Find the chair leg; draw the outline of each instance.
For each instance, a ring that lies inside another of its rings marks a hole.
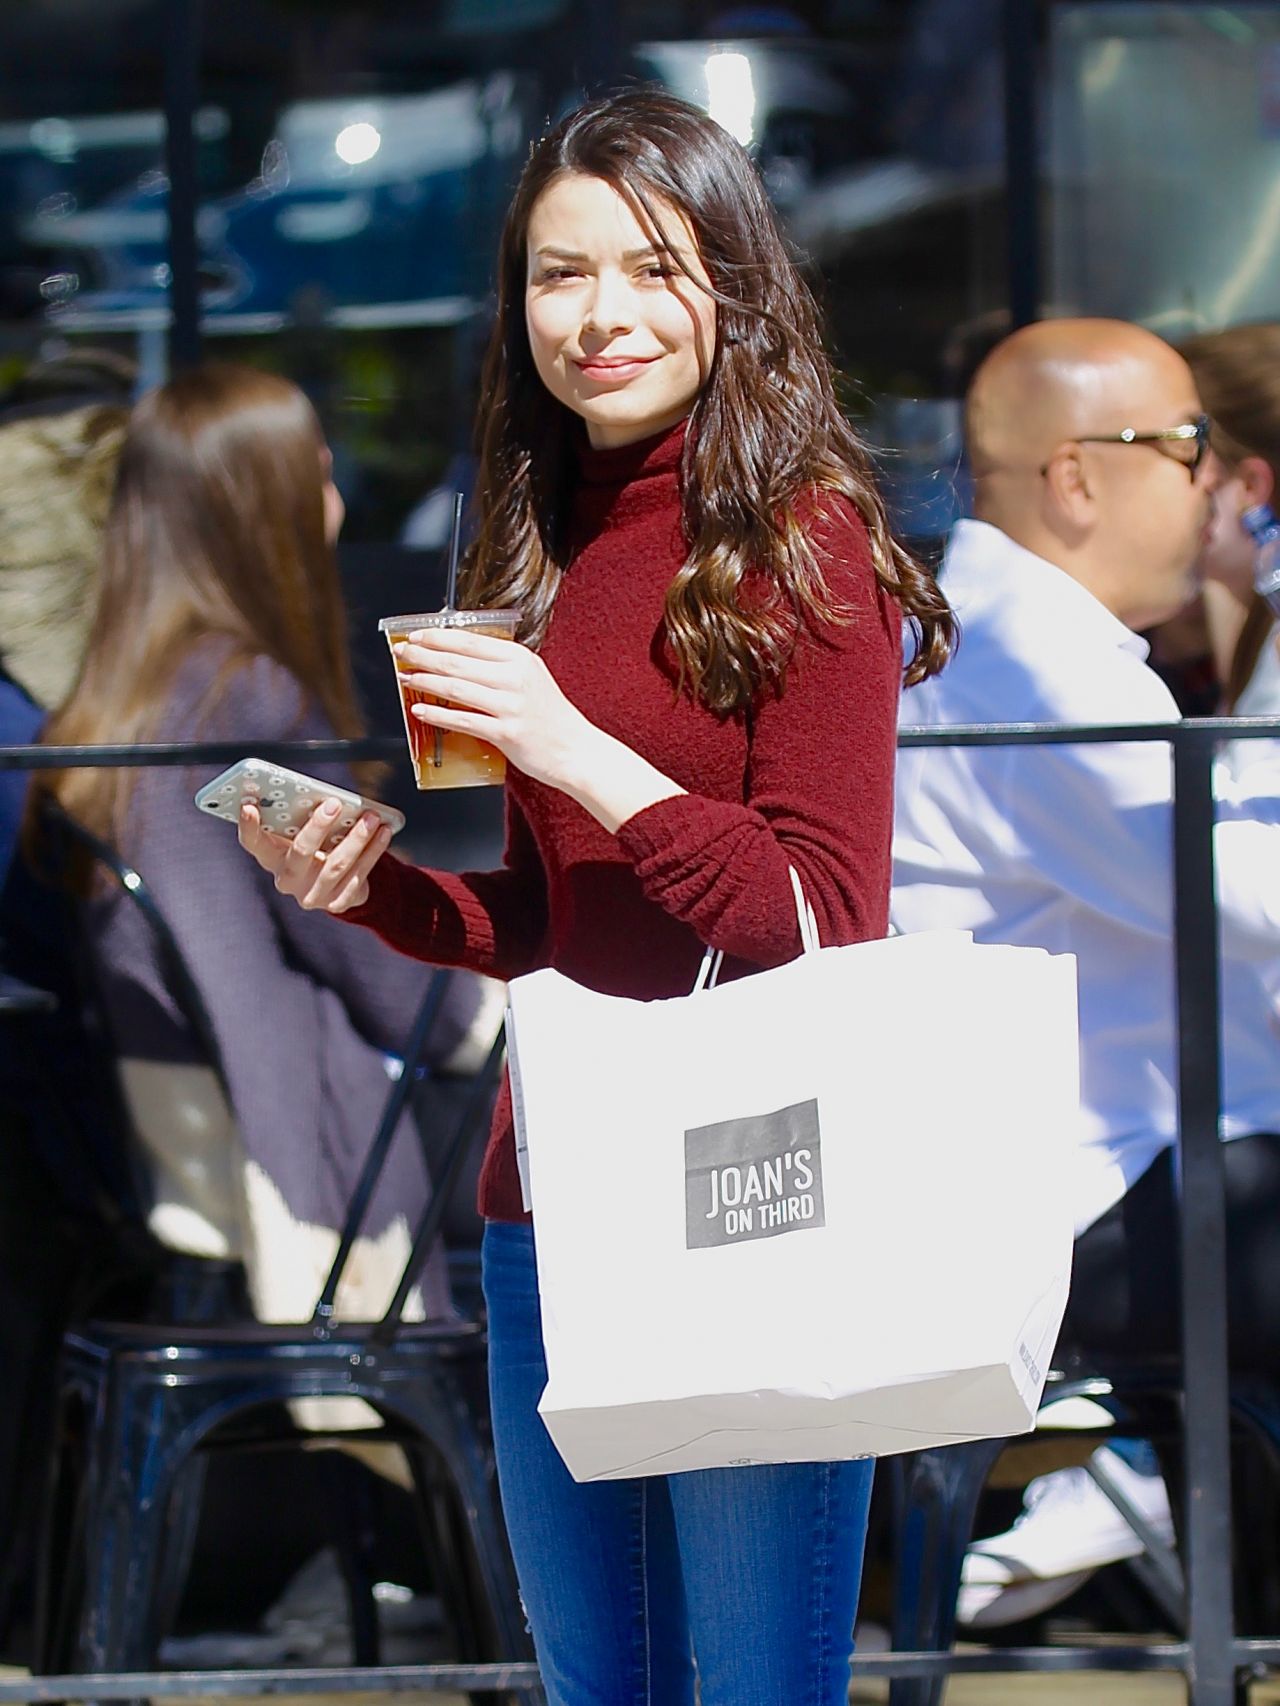
[[[88,1468],[79,1408],[64,1396],[58,1414],[45,1487],[37,1565],[35,1605],[34,1666],[38,1674],[66,1674],[75,1664],[75,1634],[83,1598],[83,1539],[88,1500]]]
[[[153,1617],[154,1641],[156,1649],[174,1627],[189,1577],[197,1538],[206,1480],[207,1460],[203,1454],[195,1453],[184,1461],[174,1475],[172,1495],[163,1518],[164,1527],[160,1567],[157,1584]]]
[[[482,1662],[494,1651],[492,1596],[481,1575],[478,1556],[469,1542],[466,1523],[461,1511],[455,1489],[438,1485],[436,1499],[438,1532],[449,1537],[441,1546],[440,1556],[453,1558],[458,1586],[455,1599],[464,1601],[473,1631],[477,1632],[483,1644],[476,1646],[477,1635],[473,1633],[472,1642],[476,1662]],[[469,1706],[546,1706],[545,1692],[537,1685],[495,1698],[492,1694],[473,1693],[468,1695]],[[531,1639],[524,1628],[521,1612],[521,1630],[525,1643],[527,1657],[533,1658]],[[519,1595],[515,1591],[515,1603],[519,1605]]]
[[[422,1533],[437,1575],[436,1586],[462,1658],[478,1662],[531,1659],[533,1654],[497,1494],[496,1476],[475,1438],[456,1442],[457,1450],[446,1450],[437,1433],[423,1430],[424,1445],[409,1450]],[[545,1692],[538,1686],[519,1691],[520,1706],[544,1706]],[[484,1706],[495,1697],[474,1696],[475,1706]]]
[[[956,1603],[965,1552],[971,1537],[977,1503],[989,1473],[1004,1446],[1004,1440],[981,1440],[921,1451],[894,1459],[897,1482],[897,1544],[892,1645],[899,1651],[949,1651],[954,1641]],[[896,1678],[890,1686],[890,1706],[939,1706],[945,1685],[944,1678]]]
[[[433,1483],[442,1467],[456,1515],[465,1536],[475,1580],[479,1586],[480,1638],[488,1649],[476,1655],[484,1659],[521,1661],[533,1655],[521,1604],[498,1492],[496,1471],[487,1432],[487,1395],[481,1358],[464,1358],[437,1370],[430,1380],[419,1377],[386,1395],[391,1409],[411,1425],[425,1449],[430,1447],[439,1463],[419,1449],[409,1453],[418,1489],[420,1511],[436,1544],[448,1544],[439,1516],[433,1511]],[[456,1608],[466,1621],[475,1622],[465,1605]]]
[[[106,1409],[101,1447],[104,1473],[98,1477],[85,1534],[85,1592],[79,1639],[79,1663],[85,1671],[144,1670],[153,1663],[159,1634],[160,1576],[164,1556],[171,1496],[184,1460],[174,1449],[182,1430],[173,1393],[146,1387],[135,1390],[127,1380],[118,1380]],[[183,1523],[192,1524],[198,1511],[187,1511]]]
[[[444,1485],[447,1474],[435,1450],[418,1446],[407,1453],[411,1465],[419,1528],[431,1567],[433,1584],[438,1594],[454,1650],[461,1662],[485,1662],[495,1657],[495,1622],[460,1530],[460,1525]]]
[[[334,1522],[335,1546],[347,1593],[351,1635],[352,1663],[360,1667],[380,1664],[381,1646],[377,1604],[373,1596],[373,1522],[369,1489],[357,1464],[338,1451],[325,1453],[325,1470]]]

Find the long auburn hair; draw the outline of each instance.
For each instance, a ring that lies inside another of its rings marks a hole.
[[[517,605],[523,612],[521,637],[535,647],[544,636],[567,559],[566,528],[572,477],[574,416],[545,389],[534,367],[525,322],[527,232],[533,206],[552,181],[571,172],[602,179],[626,199],[674,265],[687,272],[665,239],[660,218],[671,209],[684,216],[693,231],[717,307],[715,349],[709,375],[691,410],[681,466],[682,518],[688,554],[666,593],[665,628],[681,685],[721,716],[747,709],[763,690],[781,688],[798,621],[833,622],[849,619],[827,589],[802,521],[815,495],[838,494],[851,501],[867,527],[876,577],[912,621],[917,640],[904,677],[909,685],[940,669],[949,655],[954,619],[935,581],[892,536],[864,448],[838,406],[815,303],[792,260],[757,172],[744,149],[699,108],[664,93],[637,89],[581,106],[534,146],[510,206],[499,249],[496,315],[483,371],[479,424],[478,531],[465,565],[464,595],[475,606]],[[739,597],[747,578],[767,589],[763,598]]]
[[[1178,348],[1192,370],[1203,405],[1212,418],[1211,445],[1219,458],[1233,474],[1247,457],[1259,457],[1270,465],[1276,488],[1280,492],[1280,322],[1257,322],[1197,335],[1182,342]],[[1263,598],[1254,593],[1223,684],[1223,710],[1231,712],[1247,685],[1274,625],[1274,619]]]
[[[266,654],[296,677],[306,700],[319,706],[341,737],[363,734],[353,681],[335,556],[325,537],[321,428],[306,396],[288,380],[246,366],[209,363],[184,372],[140,399],[128,423],[104,531],[97,598],[86,651],[74,686],[41,735],[46,744],[131,743],[154,739],[181,668],[193,645],[209,637],[224,641],[225,653],[202,710],[212,715],[242,666]],[[104,836],[122,840],[134,771],[82,767],[43,773],[39,785],[81,823]]]

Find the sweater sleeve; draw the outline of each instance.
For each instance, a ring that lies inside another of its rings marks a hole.
[[[852,507],[841,501],[822,509],[812,524],[811,539],[830,594],[851,612],[850,620],[801,629],[780,695],[764,699],[753,714],[743,803],[686,794],[664,800],[635,814],[617,833],[648,897],[691,927],[703,942],[750,963],[767,967],[795,957],[799,940],[788,866],[794,867],[817,919],[820,941],[829,946],[882,936],[887,929],[897,705],[901,675],[901,614],[875,579],[867,534]]]
[[[368,901],[342,915],[343,920],[364,925],[401,953],[442,966],[461,967],[506,981],[545,964],[548,909],[544,868],[529,824],[508,790],[505,803],[506,821],[504,860],[500,870],[457,874],[415,867],[393,855],[383,856],[370,875]]]

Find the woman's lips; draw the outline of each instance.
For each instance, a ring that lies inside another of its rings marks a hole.
[[[598,360],[581,360],[574,363],[585,377],[600,383],[621,383],[634,377],[658,358],[633,358]]]

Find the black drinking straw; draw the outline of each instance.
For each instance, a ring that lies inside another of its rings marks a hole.
[[[447,567],[446,594],[444,609],[446,616],[454,611],[456,602],[459,558],[464,495],[462,490],[454,492],[452,518]],[[441,768],[443,760],[443,731],[437,727],[433,732],[433,750],[432,763],[434,768]]]

